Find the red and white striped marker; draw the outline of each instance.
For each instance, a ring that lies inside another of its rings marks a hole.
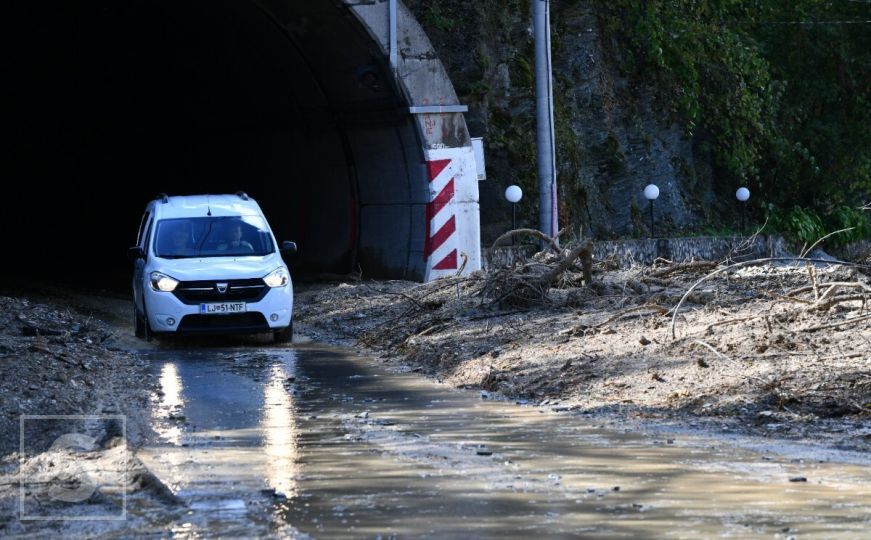
[[[456,270],[458,266],[457,223],[453,201],[454,201],[456,185],[452,165],[452,159],[436,159],[426,162],[430,186],[430,196],[431,202],[427,203],[426,212],[427,231],[424,250],[424,256],[425,260],[431,261],[430,269],[440,271]]]

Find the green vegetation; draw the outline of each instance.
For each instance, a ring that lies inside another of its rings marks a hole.
[[[444,32],[451,32],[457,24],[456,20],[450,9],[443,7],[440,3],[436,2],[427,8],[424,14],[424,21],[428,27],[436,28]]]
[[[827,231],[853,226],[857,229],[836,238],[844,243],[871,233],[867,213],[856,210],[871,194],[871,26],[871,2],[798,0],[787,2],[772,0],[615,0],[599,4],[603,34],[618,36],[623,71],[635,80],[655,80],[663,100],[694,141],[701,157],[708,157],[725,184],[748,185],[755,197],[750,201],[771,218],[771,223],[801,241],[813,241]]]

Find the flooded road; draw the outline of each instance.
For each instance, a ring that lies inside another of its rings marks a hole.
[[[583,416],[486,399],[478,392],[453,390],[415,375],[389,372],[376,360],[355,356],[348,350],[300,344],[294,348],[157,349],[144,352],[161,384],[161,393],[154,398],[151,423],[158,437],[137,455],[183,502],[185,510],[163,522],[150,520],[155,530],[171,530],[177,537],[269,535],[332,538],[594,537],[599,538],[867,538],[871,527],[871,470],[863,464],[834,463],[822,454],[812,459],[792,459],[774,454],[745,451],[715,439],[615,431],[596,426]]]

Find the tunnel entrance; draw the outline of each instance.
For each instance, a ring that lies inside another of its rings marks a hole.
[[[345,4],[329,2],[210,0],[144,0],[69,2],[56,0],[38,3],[12,3],[5,7],[7,65],[3,104],[9,141],[3,162],[8,205],[3,215],[4,230],[15,231],[10,246],[23,262],[3,268],[6,274],[80,280],[126,289],[130,268],[123,251],[133,242],[144,205],[158,193],[185,194],[246,191],[261,204],[279,240],[296,240],[301,250],[293,264],[296,275],[361,271],[372,277],[426,279],[427,217],[435,194],[428,190],[432,172],[408,98],[392,75],[378,41]]]

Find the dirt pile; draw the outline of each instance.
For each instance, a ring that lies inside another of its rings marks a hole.
[[[128,408],[147,405],[147,389],[142,386],[143,374],[148,363],[121,349],[117,343],[119,330],[87,313],[75,311],[67,305],[40,303],[28,299],[2,296],[0,300],[0,393],[3,397],[0,406],[0,453],[4,454],[19,450],[20,416],[27,415],[123,414]]]
[[[306,288],[298,294],[297,320],[314,331],[350,338],[455,386],[469,387],[586,413],[616,413],[623,416],[670,419],[680,423],[787,438],[828,437],[827,444],[851,449],[871,447],[871,320],[866,304],[871,295],[868,276],[847,265],[775,260],[730,265],[707,262],[670,263],[619,269],[610,261],[597,261],[591,285],[585,287],[581,263],[568,267],[536,301],[512,302],[504,283],[521,283],[526,275],[542,276],[565,260],[568,249],[561,254],[540,254],[515,266],[422,284],[403,282],[350,282]]]

